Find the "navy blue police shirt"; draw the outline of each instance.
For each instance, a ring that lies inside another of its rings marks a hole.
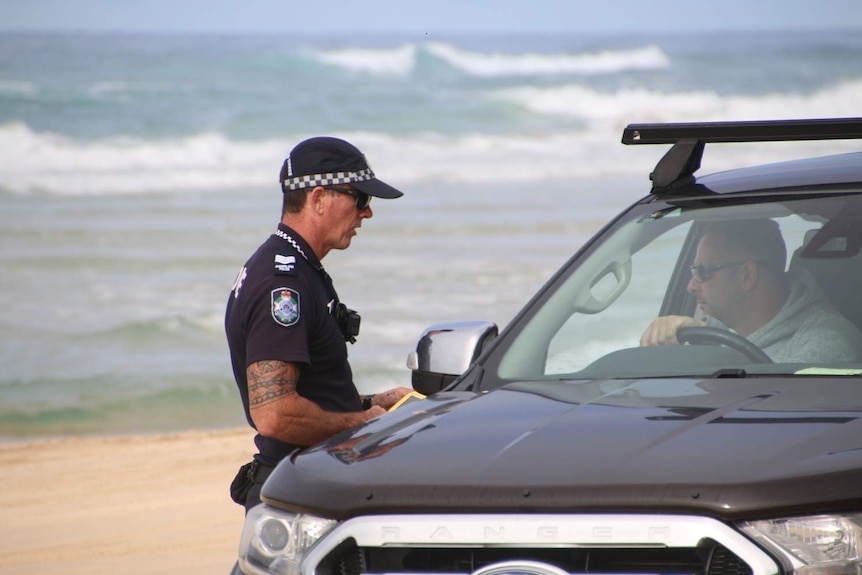
[[[337,324],[336,315],[337,295],[318,258],[303,239],[287,226],[279,224],[278,231],[265,241],[251,257],[240,272],[228,299],[225,318],[225,327],[234,374],[249,424],[255,427],[250,414],[246,368],[255,362],[269,360],[295,363],[301,368],[296,392],[326,411],[339,412],[362,411],[361,399],[352,380],[345,339]],[[265,437],[258,433],[254,439],[259,452],[254,458],[267,465],[273,465],[300,446]]]

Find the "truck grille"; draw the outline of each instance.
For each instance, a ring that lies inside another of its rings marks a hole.
[[[374,516],[349,520],[327,536],[311,553],[302,575],[469,575],[496,565],[542,564],[558,573],[620,575],[779,575],[781,571],[776,563],[757,546],[726,524],[703,517],[649,515],[529,516],[460,516]],[[503,573],[532,575],[531,571],[515,569]]]

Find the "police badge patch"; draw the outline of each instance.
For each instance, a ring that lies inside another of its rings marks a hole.
[[[279,324],[286,327],[294,325],[299,321],[300,315],[299,301],[300,297],[299,293],[289,288],[283,287],[271,291],[272,315],[273,319]]]

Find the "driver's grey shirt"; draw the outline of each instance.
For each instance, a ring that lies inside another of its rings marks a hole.
[[[862,333],[830,303],[812,275],[804,270],[792,270],[786,276],[789,286],[789,297],[777,315],[747,338],[759,347],[776,363],[823,363],[859,361],[862,357]],[[706,319],[706,326],[728,328],[722,322],[711,317]]]

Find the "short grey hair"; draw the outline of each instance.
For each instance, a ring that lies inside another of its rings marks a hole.
[[[778,223],[771,219],[765,218],[756,219],[741,219],[707,223],[705,228],[704,235],[719,236],[722,247],[728,251],[757,261],[778,274],[785,272],[787,257],[786,247]]]

